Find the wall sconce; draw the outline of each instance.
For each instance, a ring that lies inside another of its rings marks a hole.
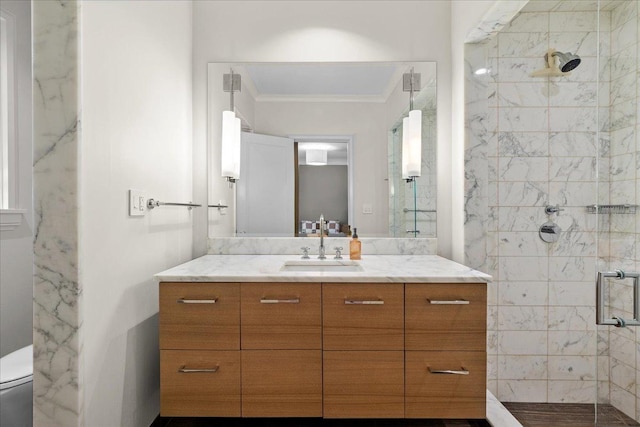
[[[234,91],[241,92],[241,75],[235,74],[231,68],[230,74],[224,74],[223,79],[223,90],[230,93],[230,110],[223,111],[222,120],[221,159],[221,175],[226,178],[230,186],[239,178],[240,174],[241,138],[241,122],[240,118],[236,117],[234,109]]]
[[[421,146],[422,114],[421,110],[414,110],[414,89],[420,89],[420,73],[414,73],[412,66],[410,73],[403,74],[403,91],[410,92],[410,108],[409,116],[403,119],[402,156],[402,177],[408,182],[414,181],[416,177],[421,176]]]
[[[306,152],[306,165],[327,165],[327,154],[328,154],[326,150],[314,149],[307,149]]]

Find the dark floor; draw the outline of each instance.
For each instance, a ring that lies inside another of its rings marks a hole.
[[[632,426],[640,426],[639,424],[610,405],[598,405],[598,424],[594,422],[594,404],[564,404],[532,403],[516,403],[502,402],[504,405],[524,427],[609,427]]]
[[[210,426],[223,427],[491,427],[485,420],[420,420],[356,419],[347,419],[335,420],[315,418],[253,418],[249,419],[235,418],[165,418],[157,418],[151,427],[206,427]]]
[[[491,427],[485,420],[413,420],[359,419],[337,420],[312,418],[183,418],[158,417],[151,427],[206,427],[210,426],[223,427]],[[610,405],[598,405],[598,423],[594,423],[594,405],[589,404],[515,403],[501,402],[524,427],[611,427],[640,426],[639,424]]]

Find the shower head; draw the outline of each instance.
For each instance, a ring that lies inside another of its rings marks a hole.
[[[558,57],[559,63],[559,68],[563,73],[568,72],[576,68],[581,62],[581,58],[577,55],[569,52],[565,53],[560,52],[556,52],[551,55]]]
[[[581,60],[577,54],[558,52],[551,47],[544,56],[545,62],[545,68],[532,72],[530,77],[559,77],[567,75],[572,70],[576,68],[580,64]],[[558,58],[557,65],[555,58]]]

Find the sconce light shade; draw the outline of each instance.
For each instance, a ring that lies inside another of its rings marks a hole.
[[[307,149],[306,152],[306,165],[327,165],[327,151],[318,149]]]
[[[223,111],[222,122],[221,158],[221,176],[230,178],[234,180],[239,178],[240,174],[240,152],[241,124],[240,119],[236,117],[234,111]]]
[[[403,119],[402,157],[402,175],[403,179],[408,179],[421,176],[421,148],[422,112],[419,110],[413,110],[409,112],[409,116]]]

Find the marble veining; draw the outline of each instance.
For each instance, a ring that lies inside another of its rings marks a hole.
[[[32,3],[34,44],[34,195],[35,217],[34,244],[34,426],[70,426],[83,424],[83,400],[80,356],[82,347],[80,331],[82,324],[80,307],[82,293],[78,275],[78,158],[80,131],[79,75],[79,42],[78,38],[80,7],[78,2],[70,0],[36,2]]]
[[[257,254],[270,255],[284,254],[293,255],[302,254],[301,247],[310,247],[310,254],[318,254],[319,239],[315,237],[302,238],[288,237],[254,237],[226,238],[222,237],[209,239],[209,254],[226,255],[246,255]],[[362,243],[362,254],[379,255],[434,255],[437,251],[437,238],[371,238],[365,237],[360,239]],[[327,254],[333,253],[334,247],[343,247],[342,252],[348,254],[349,243],[352,238],[342,237],[333,237],[325,239]]]
[[[301,260],[300,256],[282,255],[206,255],[155,275],[157,281],[212,282],[228,282],[232,281],[255,282],[338,282],[342,283],[359,282],[406,283],[459,283],[463,282],[484,283],[491,281],[491,276],[435,255],[363,255],[360,264],[362,271],[353,272],[331,271],[283,271],[282,266],[286,261]],[[310,261],[318,261],[314,256]]]
[[[490,37],[496,34],[506,26],[514,17],[528,2],[528,0],[516,0],[505,2],[496,2],[483,17],[478,25],[468,33],[465,39],[465,43],[477,43]]]
[[[500,402],[490,391],[487,391],[487,407],[486,405],[487,419],[493,427],[522,427],[522,425]]]

